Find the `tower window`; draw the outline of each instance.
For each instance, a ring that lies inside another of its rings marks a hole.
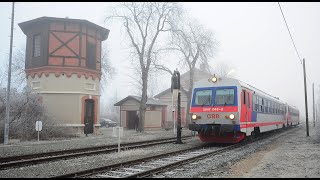
[[[96,45],[92,43],[88,42],[87,43],[87,47],[86,52],[87,56],[86,63],[86,67],[92,69],[96,69]]]
[[[33,57],[39,57],[40,55],[40,45],[41,39],[40,35],[34,35],[33,40]]]

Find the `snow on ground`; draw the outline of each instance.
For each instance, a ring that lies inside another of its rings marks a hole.
[[[307,135],[306,126],[302,126],[297,132],[290,136],[285,136],[285,138],[280,138],[275,141],[269,145],[265,147],[265,149],[238,163],[231,168],[233,170],[237,173],[232,177],[245,177],[262,178],[267,177],[290,178],[304,178],[308,177],[313,178],[320,177],[320,134],[319,125],[313,128],[313,125],[309,125],[309,138]],[[247,169],[244,171],[240,169],[242,169]]]
[[[192,162],[186,165],[181,166],[177,169],[173,169],[165,173],[159,174],[154,177],[177,178],[249,178],[290,178],[320,177],[320,124],[315,127],[309,125],[309,137],[306,136],[306,127],[303,125],[291,130],[260,141],[252,143],[244,147],[226,152],[215,156],[210,156],[200,161]]]
[[[198,146],[202,144],[196,137],[186,140],[182,140],[185,144],[178,144],[172,143],[157,145],[151,147],[139,149],[132,149],[124,151],[104,154],[105,153],[78,158],[74,158],[27,166],[8,169],[6,170],[0,170],[0,177],[5,178],[46,178],[59,175],[66,174],[82,170],[100,167],[116,163],[157,155]],[[1,153],[6,148],[7,155],[10,149],[11,151],[10,155],[19,153],[25,154],[26,152],[51,151],[58,149],[70,149],[70,147],[81,146],[83,147],[98,144],[106,144],[107,141],[110,144],[117,144],[118,137],[112,137],[112,128],[105,128],[102,136],[92,136],[79,138],[77,139],[61,141],[49,141],[37,143],[36,142],[26,143],[28,142],[6,146],[0,146]],[[124,131],[124,137],[122,138],[122,142],[128,142],[155,139],[161,139],[167,137],[177,137],[172,131],[159,130],[145,131],[144,133],[140,133],[130,130],[128,131]],[[190,130],[183,130],[181,135],[190,135]]]
[[[88,135],[88,137],[83,136],[83,137],[69,139],[67,140],[58,140],[42,141],[40,135],[40,142],[35,141],[31,142],[17,142],[13,144],[7,145],[0,144],[0,157],[13,156],[46,152],[69,149],[89,147],[100,146],[105,145],[118,144],[118,137],[113,137],[114,133],[113,128],[100,128],[100,135],[96,135],[92,134]],[[142,133],[137,132],[134,130],[123,130],[123,137],[121,137],[121,143],[133,142],[150,140],[157,139],[161,139],[165,138],[176,137],[176,134],[174,134],[173,130],[168,131],[164,130],[146,130]],[[182,136],[191,135],[191,131],[187,129],[183,128],[182,131]]]

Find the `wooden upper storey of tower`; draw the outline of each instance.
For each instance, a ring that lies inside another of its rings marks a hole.
[[[101,72],[101,41],[106,40],[109,34],[109,30],[90,22],[86,20],[65,18],[41,17],[25,22],[19,23],[19,26],[27,37],[25,67],[27,74],[32,71],[32,69],[52,68],[61,69],[79,69],[88,70],[91,72]]]

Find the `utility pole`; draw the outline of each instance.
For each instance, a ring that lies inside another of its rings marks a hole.
[[[6,93],[6,114],[5,121],[4,138],[4,143],[5,145],[8,144],[9,128],[9,122],[10,104],[10,97],[11,79],[11,73],[12,55],[13,37],[14,19],[14,3],[16,2],[13,2],[12,5],[12,11],[11,24],[11,28],[10,45],[9,63],[8,72],[8,79]]]
[[[306,80],[306,76],[305,63],[305,59],[303,59],[303,65],[304,79],[304,83],[305,97],[305,101],[306,117],[306,124],[307,136],[309,136],[309,131],[308,116],[308,110],[307,95],[307,91]]]
[[[315,113],[316,114],[315,119],[316,123],[318,123],[317,118],[318,120],[318,104],[316,104]]]
[[[314,83],[312,84],[313,90],[313,125],[315,128],[315,103],[314,90]]]

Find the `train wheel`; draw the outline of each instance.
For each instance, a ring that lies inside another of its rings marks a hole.
[[[254,130],[253,132],[252,130],[251,135],[249,139],[251,140],[255,138],[256,136],[256,134]]]
[[[260,132],[260,131],[259,127],[254,127],[254,133],[255,137],[259,136]]]

